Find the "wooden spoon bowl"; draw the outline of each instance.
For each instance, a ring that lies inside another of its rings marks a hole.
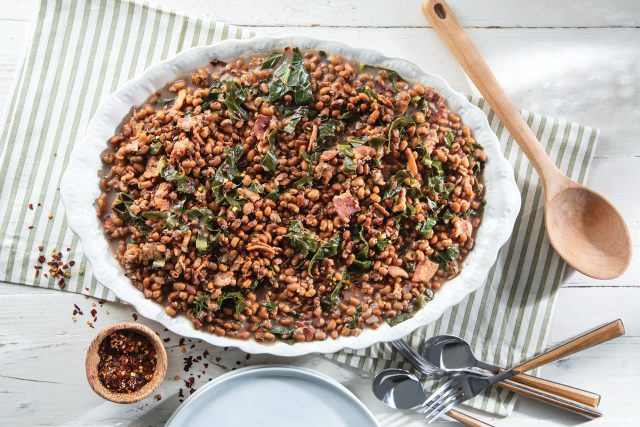
[[[617,209],[605,198],[597,192],[571,182],[570,186],[554,195],[545,205],[545,225],[550,242],[559,255],[578,271],[585,272],[592,277],[600,279],[612,279],[621,275],[628,267],[631,261],[631,239],[625,223]]]
[[[151,329],[143,325],[132,322],[127,322],[113,325],[101,331],[92,341],[87,351],[86,364],[86,369],[87,379],[92,389],[100,396],[107,400],[117,403],[125,404],[137,402],[147,397],[153,393],[165,378],[167,367],[167,354],[164,346],[158,335]],[[156,351],[157,357],[157,362],[155,371],[152,379],[137,391],[129,393],[115,393],[106,388],[98,377],[98,366],[100,359],[98,352],[101,342],[112,332],[126,330],[135,332],[147,338],[153,345]]]

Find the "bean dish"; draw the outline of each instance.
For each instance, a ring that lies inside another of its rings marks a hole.
[[[404,80],[397,72],[318,51],[287,48],[280,51],[226,62],[216,59],[182,79],[172,81],[131,112],[108,143],[100,185],[102,193],[96,208],[115,253],[131,282],[148,298],[159,302],[169,316],[187,315],[194,327],[221,336],[270,342],[279,340],[291,343],[359,335],[364,328],[378,329],[385,322],[393,326],[411,317],[434,297],[434,292],[458,273],[474,243],[474,233],[481,221],[484,191],[481,176],[486,154],[459,117],[447,108],[444,98],[433,88]]]

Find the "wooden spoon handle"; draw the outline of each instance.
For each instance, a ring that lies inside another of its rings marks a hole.
[[[447,3],[443,0],[427,0],[422,5],[423,14],[429,19],[437,33],[441,37],[460,65],[492,108],[531,162],[540,176],[546,194],[549,199],[558,191],[564,188],[562,184],[567,181],[562,173],[548,156],[523,118],[495,77],[484,60],[455,17]]]
[[[624,326],[621,320],[619,319],[597,328],[543,353],[536,357],[525,362],[514,369],[516,374],[528,371],[583,350],[610,340],[617,337],[624,335]]]
[[[510,380],[505,380],[497,384],[500,387],[537,400],[566,410],[591,419],[601,417],[604,413],[596,408],[577,402],[573,400],[546,393],[523,384],[518,383]]]
[[[451,410],[446,413],[446,415],[462,424],[463,424],[469,427],[492,427],[492,425],[484,422],[471,416],[461,412],[455,410]]]
[[[570,399],[582,404],[593,407],[598,407],[600,400],[600,395],[595,393],[545,379],[525,374],[515,375],[512,380],[516,382],[536,389],[543,392],[556,395],[565,398]]]

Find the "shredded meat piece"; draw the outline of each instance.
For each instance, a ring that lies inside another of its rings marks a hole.
[[[320,155],[320,159],[324,161],[329,161],[333,159],[337,156],[338,152],[338,150],[334,149],[328,149],[330,150],[326,150]]]
[[[423,283],[427,284],[435,274],[439,268],[438,264],[427,259],[424,259],[417,264],[414,272],[411,279],[414,282]]]
[[[263,115],[259,115],[256,119],[252,131],[254,136],[255,136],[260,140],[264,139],[266,133],[266,129],[268,129],[270,121],[271,121],[271,117]]]
[[[214,286],[219,287],[224,287],[230,285],[235,281],[233,272],[229,271],[225,272],[216,274],[213,279]]]
[[[366,146],[367,145],[363,145],[352,148],[352,150],[355,160],[366,160],[371,158],[376,155],[377,151],[374,147]]]
[[[339,217],[344,220],[348,220],[352,214],[360,210],[359,209],[357,199],[354,198],[349,191],[333,197],[333,204]]]
[[[389,275],[390,275],[395,278],[398,277],[404,278],[408,278],[409,276],[407,272],[402,268],[397,266],[391,266],[387,267]]]
[[[321,161],[314,167],[314,178],[318,180],[322,179],[325,183],[329,182],[335,173],[336,167],[322,161]]]
[[[260,200],[260,195],[257,193],[251,190],[249,190],[245,188],[238,188],[237,191],[238,195],[253,202]]]

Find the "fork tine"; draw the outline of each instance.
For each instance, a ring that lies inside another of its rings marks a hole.
[[[431,394],[431,395],[420,407],[425,407],[435,399],[437,399],[439,395],[441,395],[451,388],[455,387],[457,381],[456,375],[443,384]]]
[[[427,418],[427,423],[430,423],[436,420],[443,414],[447,412],[451,409],[457,406],[465,401],[465,397],[461,395],[455,400],[439,410],[434,412],[429,416]]]
[[[454,393],[441,400],[437,405],[432,407],[427,411],[425,411],[425,419],[431,419],[437,416],[442,408],[446,407],[449,403],[453,402],[458,399],[458,394]]]
[[[421,407],[427,407],[436,399],[440,396],[448,391],[456,385],[454,385],[455,381],[455,377],[446,382],[440,387],[435,391],[434,391],[428,399],[424,401]]]
[[[437,407],[447,400],[452,396],[457,396],[461,390],[459,387],[453,387],[444,393],[437,395],[434,401],[425,406],[422,413],[427,413],[433,411]]]

